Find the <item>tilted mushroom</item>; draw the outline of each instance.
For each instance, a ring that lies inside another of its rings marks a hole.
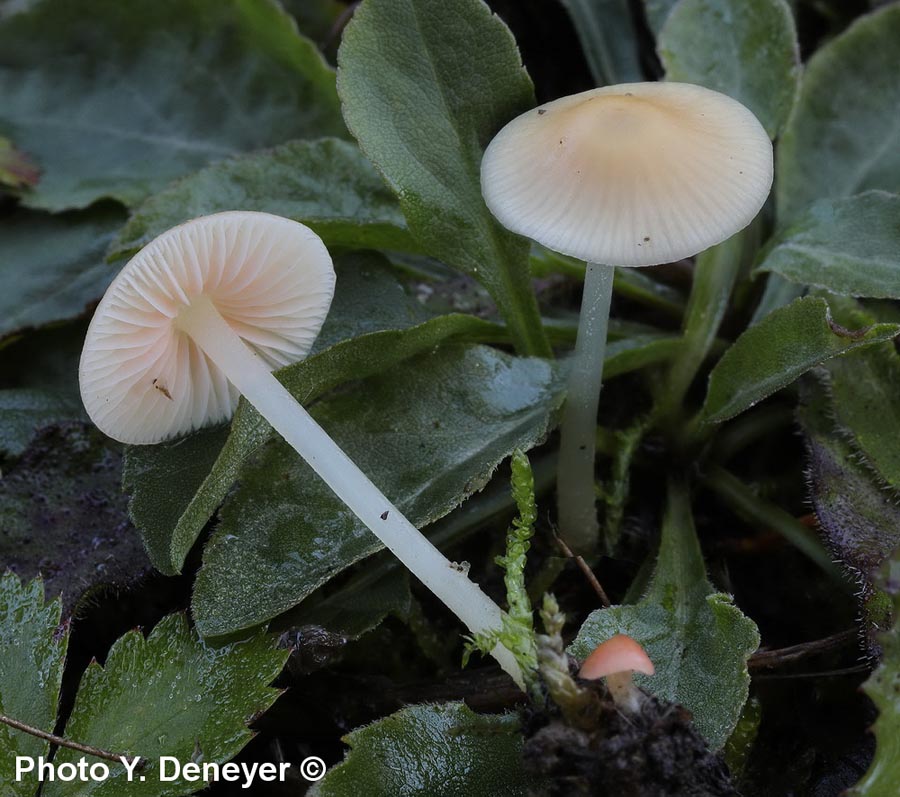
[[[633,683],[633,673],[638,672],[652,676],[655,672],[654,665],[640,644],[631,637],[623,634],[617,634],[599,645],[586,659],[579,670],[579,677],[588,680],[605,678],[608,689],[615,703],[623,710],[633,712],[639,709],[643,694]]]
[[[336,281],[331,258],[321,239],[305,225],[272,215],[252,212],[226,212],[196,219],[167,231],[143,248],[115,278],[98,306],[87,333],[79,369],[82,399],[90,417],[108,436],[129,444],[151,444],[230,418],[242,394],[372,532],[475,633],[501,631],[504,616],[502,610],[427,540],[358,468],[271,373],[273,369],[301,360],[312,346],[330,306]],[[520,686],[523,678],[514,656],[499,643],[491,653]]]
[[[772,144],[757,118],[740,103],[720,93],[690,84],[650,82],[609,86],[558,99],[524,113],[506,125],[488,145],[481,167],[482,190],[488,207],[504,226],[553,250],[585,260],[587,265],[579,326],[562,424],[558,484],[559,524],[562,536],[575,553],[590,554],[597,545],[594,472],[596,422],[615,266],[649,266],[688,257],[721,242],[748,225],[764,204],[773,180]]]

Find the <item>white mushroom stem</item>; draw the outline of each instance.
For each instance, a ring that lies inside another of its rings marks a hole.
[[[588,555],[596,551],[599,530],[595,506],[595,482],[594,469],[598,405],[602,380],[610,307],[615,267],[587,263],[575,350],[568,379],[568,391],[561,424],[561,437],[557,484],[558,520],[561,537],[575,554]]]
[[[179,329],[189,335],[240,392],[312,468],[347,506],[421,582],[427,586],[474,634],[502,630],[504,612],[453,563],[447,560],[429,540],[419,532],[335,443],[232,329],[208,298],[203,297],[181,312],[177,321]],[[492,651],[493,656],[520,687],[524,687],[522,672],[510,651],[498,644]]]
[[[622,672],[611,674],[606,677],[606,683],[611,696],[616,705],[624,711],[634,713],[638,711],[641,705],[642,693],[633,683],[633,673],[630,669]]]

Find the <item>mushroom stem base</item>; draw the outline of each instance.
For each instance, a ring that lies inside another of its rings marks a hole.
[[[202,297],[179,315],[178,324],[222,371],[228,379],[310,466],[348,507],[396,556],[417,577],[475,633],[501,631],[504,613],[458,566],[447,560],[429,540],[420,533],[336,444],[231,328],[209,299]],[[520,687],[524,685],[521,669],[512,654],[499,643],[491,653]]]
[[[587,263],[576,345],[568,380],[568,391],[562,419],[559,465],[557,483],[558,521],[561,536],[575,554],[590,555],[597,550],[599,531],[595,506],[595,455],[597,418],[615,266]]]
[[[637,712],[640,708],[642,695],[640,691],[633,683],[632,671],[623,671],[625,672],[610,674],[606,679],[608,689],[613,700],[621,710],[632,713]]]

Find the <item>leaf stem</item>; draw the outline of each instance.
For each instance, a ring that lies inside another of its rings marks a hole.
[[[762,526],[775,531],[820,567],[826,574],[843,587],[845,591],[852,592],[853,588],[822,544],[810,534],[810,530],[790,514],[781,508],[762,499],[730,472],[720,467],[714,467],[703,478],[704,484],[719,496],[736,514]]]
[[[722,243],[700,254],[696,261],[694,279],[683,326],[684,343],[672,365],[664,394],[661,398],[661,416],[664,420],[673,418],[680,409],[686,394],[698,371],[716,339],[716,334],[728,307],[729,298],[740,271],[744,241],[743,233],[738,233]]]
[[[121,764],[129,757],[116,754],[95,747],[75,742],[41,730],[7,716],[0,714],[0,723],[58,746],[70,749],[98,758]],[[147,759],[137,756],[141,763],[141,767],[146,763]]]

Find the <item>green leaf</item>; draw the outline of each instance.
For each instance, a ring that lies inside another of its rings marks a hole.
[[[773,140],[779,134],[791,110],[797,91],[800,72],[799,48],[792,13],[785,0],[681,0],[668,17],[658,39],[658,51],[665,67],[667,80],[699,84],[733,97],[753,111]]]
[[[150,570],[138,537],[128,521],[125,498],[120,491],[121,455],[118,447],[92,427],[76,422],[48,428],[41,432],[15,464],[4,469],[0,494],[0,567],[11,567],[22,576],[30,578],[42,572],[50,595],[62,594],[68,608],[87,590],[97,584],[126,584]]]
[[[673,9],[677,4],[679,0],[643,0],[646,17],[651,30],[654,34],[659,35]]]
[[[387,616],[392,615],[406,621],[410,615],[412,604],[408,573],[397,569],[379,570],[376,577],[372,577],[368,569],[364,569],[336,591],[316,601],[311,598],[289,615],[290,623],[293,627],[314,626],[321,627],[347,641],[359,639],[362,635],[378,626]]]
[[[816,52],[808,63],[794,111],[780,141],[776,161],[776,202],[780,225],[790,223],[812,202],[820,198],[848,196],[869,189],[900,190],[900,130],[896,112],[900,99],[900,5],[892,3],[877,11],[859,18],[845,31]]]
[[[656,334],[647,333],[607,343],[604,365],[604,380],[607,381],[619,375],[669,361],[676,357],[683,344],[681,337],[676,335]]]
[[[396,557],[387,550],[366,560],[346,583],[335,588],[325,587],[278,620],[278,627],[324,626],[329,632],[353,639],[380,623],[388,613],[405,620],[409,618],[411,608],[408,573]],[[459,509],[423,530],[429,539],[440,549],[459,544],[492,523],[505,523],[517,507],[510,493],[508,475],[500,468],[486,487],[470,498]],[[555,456],[545,453],[535,458],[534,469],[536,493],[547,492],[555,482]]]
[[[804,400],[798,412],[798,419],[804,432],[809,462],[807,472],[811,499],[821,531],[831,550],[845,567],[851,570],[863,584],[870,584],[873,575],[884,561],[900,544],[900,510],[893,495],[867,466],[859,461],[858,453],[846,438],[846,431],[837,426],[832,419],[833,409],[824,390],[811,380],[803,392]]]
[[[0,578],[0,713],[49,733],[54,729],[69,635],[67,627],[60,627],[61,605],[59,599],[45,604],[43,584],[39,579],[23,585],[15,574],[7,572]],[[6,797],[34,797],[37,784],[15,781],[17,755],[33,759],[49,754],[49,743],[0,723],[0,792]]]
[[[9,135],[34,157],[42,171],[42,180],[23,200],[31,207],[55,211],[84,207],[106,196],[133,205],[173,179],[229,155],[301,137],[344,134],[334,87],[335,78],[312,43],[300,36],[292,19],[271,0],[132,0],[125,5],[117,0],[43,0],[27,11],[0,21],[0,133]]]
[[[889,595],[893,603],[894,623],[891,629],[880,635],[879,640],[882,646],[882,662],[862,687],[878,708],[880,714],[873,727],[876,738],[875,756],[869,769],[857,785],[844,793],[849,797],[894,797],[900,777],[900,551],[884,565],[878,586]]]
[[[311,413],[339,445],[419,528],[445,515],[486,484],[494,468],[516,448],[529,449],[543,439],[551,427],[561,398],[561,374],[544,360],[516,358],[485,347],[447,345],[379,372],[348,390],[312,405]],[[343,569],[383,548],[379,540],[363,526],[286,444],[277,440],[241,469],[239,486],[224,505],[219,526],[204,553],[204,563],[197,580],[193,604],[198,627],[205,636],[227,634],[262,623],[294,606]]]
[[[372,254],[358,254],[337,259],[338,286],[332,309],[310,357],[279,372],[279,377],[305,406],[341,383],[374,375],[403,360],[430,350],[447,339],[488,340],[498,333],[496,325],[473,317],[453,314],[420,322],[426,313],[416,301],[406,295],[381,258]],[[168,575],[180,571],[187,553],[237,478],[242,464],[254,451],[276,435],[250,404],[240,403],[230,429],[212,429],[169,443],[127,449],[124,486],[131,494],[131,515],[142,534],[154,565]],[[177,483],[172,484],[172,473],[177,474]]]
[[[521,760],[523,743],[516,715],[478,715],[461,702],[411,706],[350,734],[344,739],[350,747],[344,762],[333,769],[310,791],[310,797],[356,797],[361,794],[415,797],[525,797],[531,784],[525,775]]]
[[[36,0],[0,0],[0,20],[5,16],[11,16],[28,8],[36,2]]]
[[[139,207],[122,230],[109,251],[112,258],[130,255],[167,229],[197,216],[233,209],[267,212],[300,221],[312,227],[330,247],[380,248],[409,251],[415,250],[397,201],[370,164],[353,144],[336,139],[321,139],[314,141],[294,141],[279,147],[226,160],[190,175],[150,198]]]
[[[260,635],[241,643],[211,649],[198,639],[182,615],[171,615],[159,623],[146,640],[140,631],[129,632],[114,644],[103,667],[92,661],[82,677],[75,704],[65,730],[66,738],[124,755],[146,757],[154,762],[141,772],[147,781],[128,783],[124,766],[110,765],[111,778],[100,782],[48,782],[43,789],[44,797],[118,797],[123,794],[168,797],[193,794],[199,786],[181,779],[160,783],[158,758],[171,755],[182,763],[194,761],[199,747],[203,762],[226,762],[235,756],[253,736],[247,725],[274,702],[280,692],[268,686],[282,670],[289,652],[276,649],[270,636]],[[54,763],[77,762],[82,754],[68,749],[59,749]]]
[[[712,490],[722,502],[740,518],[755,528],[771,529],[813,562],[844,592],[851,591],[843,570],[835,564],[833,556],[807,526],[786,510],[766,500],[759,486],[746,484],[722,467],[714,466],[704,469],[703,480],[704,486]]]
[[[804,297],[774,311],[744,332],[726,352],[710,374],[708,392],[702,412],[706,423],[718,423],[732,418],[791,383],[804,373],[826,361],[860,348],[892,339],[900,333],[900,325],[881,323],[854,330],[845,329],[832,320],[829,304],[822,297]],[[855,386],[859,384],[859,375],[852,378]]]
[[[667,417],[672,418],[679,412],[687,392],[696,375],[714,344],[719,327],[729,307],[731,294],[741,269],[746,240],[744,234],[739,232],[723,242],[699,254],[696,261],[690,297],[683,321],[683,341],[676,354],[667,379],[660,402],[660,411]]]
[[[597,610],[590,614],[568,652],[577,657],[585,659],[601,642],[618,633],[628,634],[642,644],[656,667],[654,677],[635,676],[641,686],[660,698],[682,704],[693,713],[695,723],[713,749],[720,749],[726,742],[738,721],[749,690],[748,658],[759,646],[759,634],[753,621],[743,615],[727,595],[716,592],[707,579],[702,553],[696,536],[687,490],[675,483],[670,488],[656,568],[645,595],[638,603]]]
[[[104,262],[104,253],[115,232],[125,220],[125,213],[115,205],[83,212],[53,216],[22,211],[0,220],[0,340],[22,329],[74,318],[85,313],[91,304],[99,298],[115,275],[115,271]]]
[[[758,271],[774,272],[791,282],[819,287],[843,295],[882,298],[900,298],[900,196],[881,191],[869,191],[852,197],[817,201],[773,239],[762,256]]]
[[[562,0],[571,17],[595,81],[598,86],[628,82],[640,82],[643,78],[635,32],[628,0]]]
[[[881,479],[895,489],[900,489],[900,447],[898,437],[900,426],[900,358],[893,343],[884,343],[855,353],[849,357],[836,360],[829,365],[830,384],[834,407],[835,419],[846,431],[856,449]]]
[[[484,148],[504,123],[535,104],[532,86],[510,32],[481,0],[364,0],[346,29],[339,53],[338,87],[347,123],[365,153],[397,194],[411,232],[427,253],[478,279],[493,296],[521,352],[548,357],[551,352],[541,326],[528,269],[529,242],[504,230],[491,216],[480,193],[480,164]]]

